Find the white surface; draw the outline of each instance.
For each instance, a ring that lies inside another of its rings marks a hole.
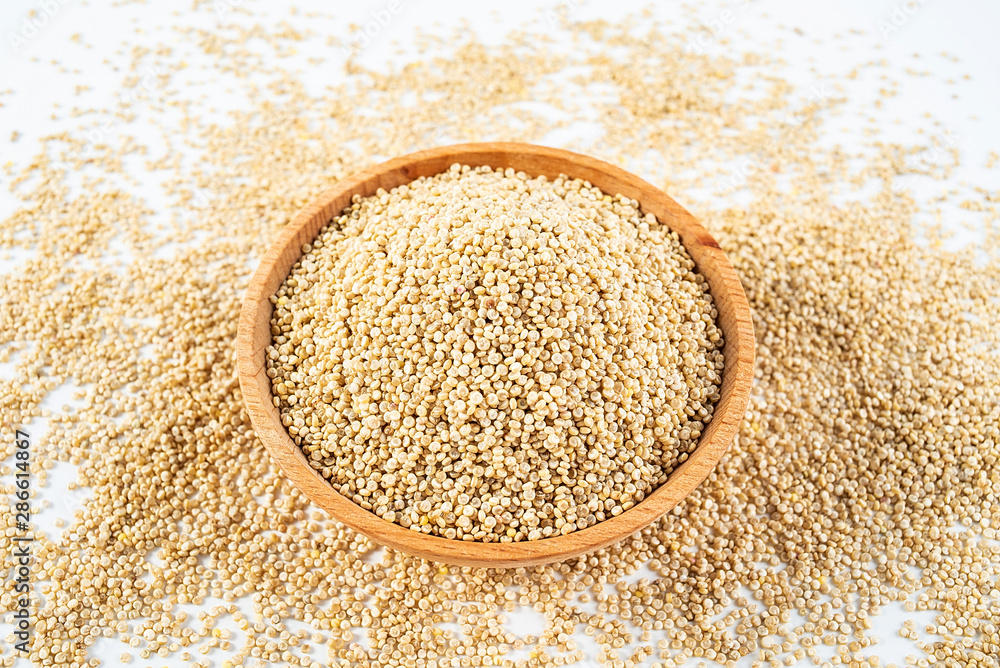
[[[983,167],[989,150],[1000,151],[1000,45],[995,32],[1000,23],[1000,3],[860,0],[819,3],[774,0],[702,2],[691,13],[706,26],[689,36],[708,52],[779,51],[789,65],[781,74],[797,86],[803,100],[830,93],[817,83],[818,75],[844,75],[858,65],[884,58],[899,75],[899,94],[877,109],[871,105],[882,82],[868,76],[846,81],[840,93],[857,114],[844,116],[828,124],[826,141],[851,146],[871,141],[861,134],[859,118],[876,117],[883,140],[927,144],[927,135],[945,128],[944,142],[959,149],[963,163],[949,186],[959,187],[965,179],[996,188],[1000,180]],[[28,11],[43,8],[39,0],[5,0],[0,6],[0,91],[11,90],[0,97],[0,164],[22,165],[38,150],[38,137],[63,130],[80,138],[95,130],[94,122],[85,127],[65,114],[74,106],[112,107],[129,61],[123,43],[155,43],[167,23],[190,23],[212,28],[213,12],[184,15],[190,3],[159,3],[149,6],[68,0],[50,2],[59,9],[34,35],[23,31]],[[401,8],[358,55],[366,65],[376,65],[391,57],[393,40],[407,41],[416,27],[454,26],[464,19],[485,41],[500,41],[509,29],[530,23],[543,31],[549,22],[546,12],[568,13],[571,19],[612,18],[647,5],[626,0],[542,2],[506,0],[495,15],[479,8],[480,3],[401,0]],[[285,3],[232,2],[267,26],[269,16],[322,33],[348,37],[348,24],[369,22],[390,4],[384,0],[343,3],[297,2],[301,10],[317,9],[335,16],[325,20],[284,15]],[[902,664],[906,654],[923,654],[896,634],[904,619],[917,619],[919,629],[933,617],[889,606],[875,621],[875,632],[883,641],[866,653]],[[39,517],[40,526],[52,533],[56,516],[69,519],[85,494],[64,492],[75,471],[66,463],[52,475],[44,496],[54,504]],[[211,102],[221,110],[240,105],[240,80],[213,87]],[[298,44],[304,58],[322,51],[335,65],[344,60],[339,48],[327,46],[323,38]],[[124,648],[118,641],[101,640],[96,650],[114,666]],[[18,205],[0,174],[0,216],[7,217]],[[537,622],[529,611],[514,619],[510,628],[528,633]],[[303,77],[320,85],[324,79],[341,75],[336,67],[327,66],[320,72],[307,72]],[[684,15],[677,3],[660,1],[654,8],[659,16]],[[49,406],[60,407],[72,398],[72,388],[63,387],[49,398]],[[126,102],[141,116],[142,105],[156,105],[155,90],[145,99]],[[184,665],[177,659],[140,661],[138,665]],[[28,425],[35,440],[44,433],[43,419]],[[0,264],[0,276],[16,267],[17,256]],[[908,68],[928,71],[930,76],[918,77],[902,74]],[[94,48],[85,48],[69,39],[76,32]],[[115,138],[122,129],[113,124],[101,139]],[[8,377],[13,365],[0,363],[0,377]],[[78,84],[92,87],[78,97],[74,90]],[[156,201],[153,187],[137,190]],[[958,230],[963,216],[945,222]],[[18,142],[9,141],[14,129],[23,135]],[[0,637],[6,636],[10,626],[0,623]],[[65,72],[50,63],[59,60]],[[679,30],[687,19],[678,19]]]

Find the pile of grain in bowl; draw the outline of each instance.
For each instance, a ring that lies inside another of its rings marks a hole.
[[[583,529],[628,510],[659,485],[691,454],[713,413],[723,369],[722,340],[711,295],[677,235],[627,197],[607,195],[580,179],[532,177],[514,170],[452,165],[448,171],[366,198],[358,197],[309,244],[275,296],[267,364],[283,423],[312,466],[341,493],[382,518],[417,531],[453,539],[508,542],[539,539]]]

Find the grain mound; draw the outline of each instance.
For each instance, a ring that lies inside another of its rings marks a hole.
[[[626,197],[606,195],[582,180],[529,178],[523,173],[455,165],[447,172],[356,201],[316,237],[276,295],[267,368],[284,425],[315,468],[342,493],[390,522],[448,538],[491,542],[532,540],[582,529],[627,510],[663,481],[693,451],[718,399],[723,362],[721,333],[708,287],[676,235]]]

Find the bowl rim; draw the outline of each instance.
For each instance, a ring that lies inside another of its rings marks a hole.
[[[298,212],[268,248],[251,279],[242,304],[236,346],[240,390],[254,430],[283,474],[309,499],[336,520],[384,546],[435,561],[458,565],[497,568],[530,566],[568,559],[606,547],[638,532],[674,508],[709,475],[731,443],[746,412],[753,380],[754,334],[749,304],[735,269],[710,233],[689,213],[663,191],[623,169],[603,161],[566,150],[515,142],[488,142],[442,146],[393,158],[343,178]],[[712,418],[693,452],[665,481],[634,506],[616,516],[572,533],[530,541],[490,542],[451,539],[417,532],[379,517],[336,491],[309,463],[282,425],[266,372],[266,349],[271,340],[272,297],[308,243],[351,202],[354,195],[365,197],[448,169],[453,163],[509,168],[534,176],[563,174],[585,180],[609,195],[623,195],[638,201],[641,210],[677,232],[700,274],[706,278],[718,313],[717,322],[724,335],[724,365],[720,394]]]

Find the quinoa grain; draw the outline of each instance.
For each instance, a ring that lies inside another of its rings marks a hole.
[[[581,179],[530,177],[515,171],[456,165],[444,173],[356,200],[309,244],[272,300],[272,343],[267,352],[268,372],[283,422],[312,465],[344,495],[387,520],[418,531],[455,539],[510,542],[571,533],[616,515],[638,503],[693,451],[718,399],[723,359],[712,297],[677,236],[626,198],[607,196]]]
[[[174,156],[131,140],[84,154],[85,142],[63,135],[43,139],[41,153],[20,171],[5,167],[14,195],[25,203],[0,225],[0,248],[28,256],[3,277],[0,354],[24,382],[0,384],[0,421],[6,430],[48,414],[49,433],[35,441],[36,487],[52,494],[50,468],[74,464],[87,501],[58,536],[36,531],[34,581],[43,598],[33,602],[34,642],[29,660],[36,665],[87,666],[106,628],[127,636],[132,656],[197,655],[196,665],[256,665],[260,660],[312,666],[562,665],[599,659],[609,665],[792,664],[878,665],[877,615],[891,604],[922,614],[922,639],[897,665],[995,666],[999,651],[1000,396],[998,211],[995,189],[969,187],[921,204],[898,182],[916,148],[879,144],[859,155],[816,141],[838,106],[796,108],[793,86],[779,79],[780,65],[757,53],[740,60],[688,53],[675,38],[643,17],[642,24],[591,22],[565,28],[583,48],[561,55],[533,32],[494,46],[421,37],[440,53],[388,74],[350,63],[348,84],[314,97],[282,59],[307,34],[286,23],[272,29],[226,22],[225,33],[185,28],[179,34],[214,64],[203,74],[274,76],[268,88],[232,78],[260,103],[216,126],[203,118],[211,102],[182,98],[168,81],[158,96],[188,116],[179,124],[152,104],[133,120],[154,117],[169,129],[163,141],[207,146],[193,175]],[[326,184],[381,157],[455,140],[491,138],[541,142],[567,125],[515,103],[541,98],[570,118],[583,118],[565,68],[581,82],[600,82],[603,93],[588,98],[602,138],[584,150],[620,163],[635,160],[672,192],[691,193],[694,212],[708,222],[744,279],[759,335],[757,381],[751,408],[727,457],[702,485],[668,516],[612,548],[556,565],[506,571],[447,567],[384,550],[322,517],[271,466],[243,413],[232,355],[241,292],[249,278],[249,257]],[[917,217],[969,201],[960,209],[982,227],[977,248],[950,250]],[[166,196],[189,215],[166,225],[132,190],[136,164],[167,180]],[[748,156],[762,166],[746,179],[745,202],[718,185],[713,165]],[[133,76],[152,61],[172,73],[187,64],[170,35],[154,48],[135,48]],[[63,384],[80,389],[78,402],[57,411],[42,401]],[[0,570],[11,571],[13,526],[0,530]],[[758,78],[762,67],[773,80],[764,95],[744,94],[740,81]],[[947,161],[925,170],[926,190],[949,178]],[[538,620],[530,634],[513,633],[510,612]],[[236,629],[227,651],[212,631],[229,618]],[[12,610],[11,580],[4,579],[0,610]],[[695,185],[726,201],[697,202]],[[308,628],[309,650],[290,642]]]

